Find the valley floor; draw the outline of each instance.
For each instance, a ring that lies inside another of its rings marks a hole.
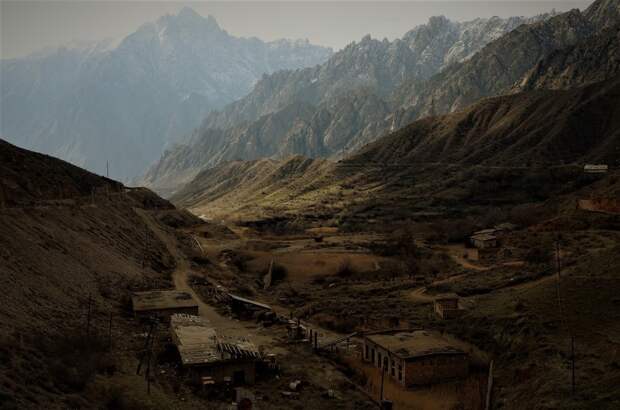
[[[320,329],[326,341],[352,332],[393,328],[421,327],[441,331],[467,342],[479,353],[480,383],[468,386],[441,385],[408,393],[386,389],[394,397],[411,394],[406,400],[394,400],[397,409],[431,409],[484,408],[486,373],[491,359],[495,365],[493,400],[495,408],[523,409],[538,408],[615,408],[620,402],[615,386],[620,370],[617,366],[620,335],[618,299],[614,294],[620,287],[620,267],[616,258],[620,251],[620,232],[611,225],[609,229],[581,227],[561,230],[561,280],[556,273],[554,246],[559,230],[552,225],[544,224],[514,231],[502,239],[501,248],[511,250],[477,261],[474,249],[459,244],[428,241],[424,234],[414,235],[417,250],[416,277],[408,273],[407,261],[399,252],[398,227],[391,232],[351,232],[315,225],[307,230],[293,232],[271,231],[268,219],[265,225],[253,218],[249,223],[242,221],[215,224],[230,231],[225,235],[203,231],[193,232],[209,260],[217,266],[206,275],[212,280],[247,297],[269,304],[282,313],[289,313]],[[343,364],[350,379],[378,399],[377,380],[359,361],[359,341],[352,337],[350,349],[331,358]],[[457,293],[466,314],[459,320],[441,320],[434,315],[432,305],[435,295]],[[271,264],[281,273],[271,286],[265,288],[263,279]],[[575,345],[576,389],[571,393],[571,336]],[[212,285],[195,279],[193,288],[204,295]],[[587,220],[591,215],[577,210],[570,220]],[[531,253],[532,248],[545,249],[546,255],[537,260]],[[615,221],[616,215],[606,215]]]

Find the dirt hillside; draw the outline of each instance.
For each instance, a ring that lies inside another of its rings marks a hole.
[[[108,328],[109,316],[113,315],[113,339],[122,343],[130,335],[123,318],[130,290],[172,286],[169,276],[175,265],[174,259],[137,213],[136,208],[146,209],[153,213],[169,214],[176,212],[171,204],[147,190],[128,190],[119,183],[90,173],[59,160],[24,150],[0,140],[0,184],[3,200],[0,204],[0,298],[0,356],[3,364],[0,368],[0,408],[72,408],[87,407],[85,388],[94,376],[95,365],[93,351]],[[90,328],[87,328],[89,297],[91,306]],[[169,228],[163,227],[166,232],[173,233]]]

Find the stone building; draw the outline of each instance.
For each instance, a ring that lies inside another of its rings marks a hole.
[[[470,239],[473,246],[479,249],[483,249],[496,248],[498,245],[498,239],[495,235],[488,233],[480,233],[478,232],[472,235]]]
[[[439,296],[434,299],[434,311],[440,318],[445,319],[451,319],[459,317],[464,311],[459,307],[459,297],[455,294],[449,294],[445,295]]]
[[[405,387],[434,384],[468,377],[470,358],[467,352],[457,347],[447,339],[437,333],[423,330],[365,335],[362,354],[364,361],[371,363],[376,367],[385,369],[386,375]]]

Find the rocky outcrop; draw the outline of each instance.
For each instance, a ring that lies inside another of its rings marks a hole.
[[[620,73],[620,26],[611,27],[581,43],[567,48],[554,51],[548,56],[537,63],[535,67],[531,69],[515,88],[516,91],[521,91],[535,89],[567,89],[578,86],[598,82],[617,77]]]

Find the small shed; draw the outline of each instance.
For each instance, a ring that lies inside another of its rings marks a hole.
[[[363,356],[364,360],[385,371],[387,375],[404,387],[434,384],[468,377],[469,371],[469,354],[438,333],[425,330],[417,330],[367,335],[364,337]]]
[[[437,315],[442,319],[451,319],[459,317],[463,313],[463,309],[460,309],[459,304],[459,299],[458,295],[454,294],[447,294],[445,295],[437,296],[434,300],[434,310]]]
[[[606,164],[587,164],[585,165],[584,166],[584,172],[587,173],[607,173],[610,167]]]
[[[199,305],[193,296],[188,292],[173,290],[157,290],[155,291],[135,292],[132,296],[132,303],[134,314],[137,318],[141,318],[156,317],[163,320],[169,320],[171,315],[178,313],[194,315],[198,315],[199,311]]]
[[[225,336],[221,334],[206,320],[198,316],[177,314],[171,316],[171,337],[178,350],[183,368],[187,370],[191,379],[198,383],[203,383],[206,379],[210,384],[215,383],[230,382],[234,384],[253,384],[256,376],[256,364],[261,356],[258,350],[252,342],[246,338]]]
[[[494,234],[484,233],[477,232],[470,238],[472,245],[479,249],[496,248],[498,245],[498,238]]]
[[[514,231],[518,229],[518,226],[515,224],[507,222],[505,222],[495,226],[494,228],[496,231],[500,231],[504,233],[508,233]]]

